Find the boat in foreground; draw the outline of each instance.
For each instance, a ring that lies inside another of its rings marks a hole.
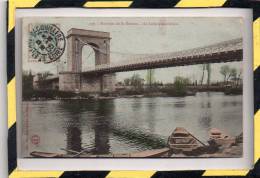
[[[212,128],[209,132],[209,139],[208,143],[211,145],[215,145],[220,146],[229,147],[235,144],[236,142],[236,138],[228,135],[225,133],[215,128]]]
[[[168,157],[170,149],[168,148],[162,148],[160,149],[156,149],[143,151],[131,153],[121,153],[113,154],[97,155],[87,154],[83,152],[80,152],[76,154],[60,154],[56,153],[40,152],[37,151],[31,152],[31,156],[41,158],[68,158],[79,157],[84,158],[93,157],[91,158],[98,157],[103,157],[107,158],[109,157],[113,158],[122,157],[142,158],[157,157]],[[79,154],[80,153],[82,154]]]
[[[203,146],[205,145],[201,142],[191,134],[185,129],[181,127],[177,127],[173,132],[168,139],[168,145],[174,154],[177,154],[182,153],[188,155],[196,155],[202,147],[203,144]]]

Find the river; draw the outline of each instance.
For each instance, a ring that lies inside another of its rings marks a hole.
[[[164,97],[142,98],[121,98],[106,100],[60,100],[38,101],[23,101],[23,140],[22,149],[23,156],[28,156],[31,151],[39,151],[61,153],[66,153],[62,148],[79,151],[86,147],[92,154],[126,153],[164,147],[168,137],[176,127],[183,127],[202,141],[206,143],[209,129],[214,127],[224,131],[232,136],[236,136],[242,132],[242,95],[227,96],[220,92],[204,92],[198,93],[194,96],[180,97]],[[39,139],[37,143],[32,142],[31,138],[36,135]]]

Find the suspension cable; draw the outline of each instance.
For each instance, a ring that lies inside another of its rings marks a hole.
[[[96,50],[103,54],[107,54],[107,53],[102,51],[102,50],[91,44],[90,44],[87,42],[82,41],[80,38],[77,38],[77,40],[78,40],[82,43],[86,45],[90,46],[95,50]]]

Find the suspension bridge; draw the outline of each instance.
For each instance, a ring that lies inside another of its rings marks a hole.
[[[218,63],[238,61],[242,61],[243,54],[242,45],[242,40],[240,37],[239,39],[235,39],[218,43],[212,45],[180,51],[174,52],[163,53],[151,54],[127,54],[115,52],[124,55],[125,60],[121,60],[120,62],[116,63],[111,62],[108,64],[101,64],[91,68],[87,68],[82,72],[83,74],[112,73],[118,72],[138,70],[169,67],[191,65],[209,63]],[[94,50],[99,50],[102,54],[103,52],[98,49]],[[110,51],[110,54],[114,52]]]
[[[87,92],[94,93],[111,92],[115,91],[115,73],[119,72],[159,68],[182,66],[209,63],[218,63],[238,61],[242,61],[243,55],[242,39],[241,38],[224,41],[206,46],[199,47],[185,50],[162,53],[146,54],[130,54],[119,51],[110,50],[110,41],[112,40],[109,32],[96,31],[90,30],[72,28],[67,33],[67,68],[65,71],[59,72],[58,76],[53,79],[50,79],[48,84],[53,88],[55,87],[62,91],[79,92]],[[85,60],[87,61],[90,54],[86,57],[82,55],[82,50],[84,46],[88,46],[92,48],[95,56],[95,67],[82,69],[82,61]],[[113,53],[122,56],[122,60],[116,60],[120,62],[115,63],[110,59]],[[40,86],[37,82],[35,80],[35,86]]]

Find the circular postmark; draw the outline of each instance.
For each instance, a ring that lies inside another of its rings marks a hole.
[[[56,25],[52,24],[35,24],[37,25],[33,25],[30,29],[29,36],[29,51],[31,55],[32,58],[40,62],[47,63],[53,62],[59,59],[63,54],[65,49],[66,43],[65,37],[63,33]]]
[[[38,145],[40,142],[40,137],[37,135],[33,135],[31,138],[31,143],[35,145]]]

